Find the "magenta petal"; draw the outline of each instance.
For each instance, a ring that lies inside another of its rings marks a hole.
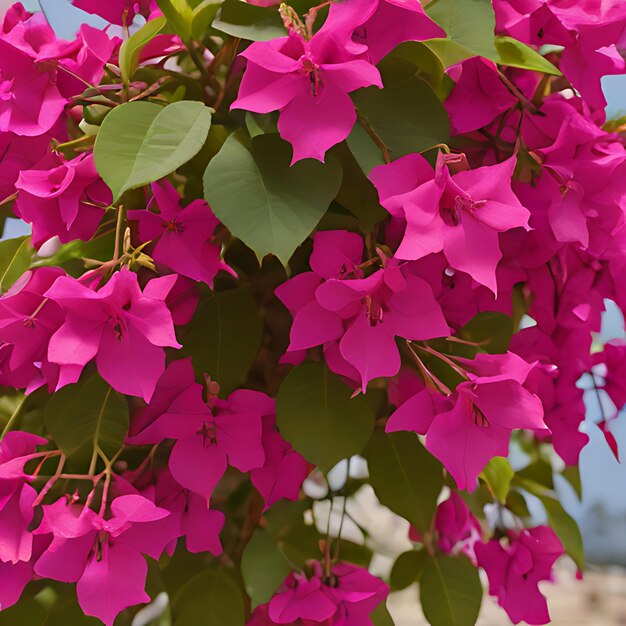
[[[496,268],[502,256],[499,245],[498,233],[488,226],[482,224],[470,216],[464,215],[460,224],[456,226],[445,225],[444,246],[444,252],[448,261],[453,268],[467,273],[479,283],[487,287],[497,295]]]
[[[540,430],[546,428],[543,418],[543,407],[540,398],[526,389],[516,382],[511,380],[499,382],[480,384],[473,391],[474,401],[490,422],[509,429],[523,429]]]
[[[323,308],[315,299],[295,313],[290,333],[290,343],[289,350],[296,350],[307,349],[340,338],[343,333],[343,324],[341,318],[336,314]]]
[[[364,313],[358,315],[343,337],[340,343],[341,355],[360,372],[362,389],[365,390],[368,382],[376,377],[394,376],[400,369],[400,355],[392,332],[384,322],[372,325]]]
[[[6,609],[17,603],[24,589],[33,577],[32,562],[21,562],[14,564],[0,562],[0,606],[2,610]]]
[[[147,575],[147,564],[143,556],[131,548],[122,544],[114,543],[110,545],[105,541],[102,546],[102,554],[99,560],[93,556],[89,562],[82,577],[78,582],[76,590],[79,603],[85,614],[96,617],[108,626],[112,626],[115,619],[119,613],[128,607],[149,602],[150,598],[144,589]]]
[[[433,393],[426,389],[424,389],[419,392],[410,398],[391,414],[387,422],[385,429],[386,432],[411,431],[424,435],[428,430],[437,413],[433,400]]]
[[[169,468],[174,479],[182,486],[208,499],[227,468],[226,454],[215,444],[204,443],[205,438],[200,435],[194,435],[177,441],[172,450],[169,461]]]
[[[349,96],[330,81],[320,88],[320,93],[316,96],[311,93],[310,84],[306,84],[306,89],[285,106],[281,111],[278,126],[281,137],[293,145],[293,163],[306,158],[312,158],[323,162],[326,151],[347,137],[356,121],[356,114],[354,106]]]
[[[503,428],[497,424],[482,424],[473,413],[469,404],[460,399],[452,410],[438,415],[429,428],[426,438],[426,448],[443,463],[455,480],[459,489],[466,489],[471,492],[476,488],[477,478],[489,460],[495,456],[507,456],[510,437],[510,430]]]
[[[35,573],[41,577],[68,583],[77,582],[83,574],[89,555],[93,548],[96,537],[96,530],[85,535],[72,539],[61,539],[55,538],[48,548],[36,562],[34,568]]]
[[[165,354],[162,348],[155,346],[151,343],[132,326],[128,327],[127,331],[121,339],[117,338],[112,328],[107,326],[103,334],[101,343],[96,360],[99,373],[113,388],[121,393],[143,398],[148,402],[153,394],[157,381],[165,369]]]
[[[184,519],[184,531],[187,549],[193,553],[199,553],[208,552],[216,556],[222,553],[222,547],[219,536],[225,521],[225,515],[220,511],[209,509],[207,502],[202,498],[193,494],[189,494],[187,506],[187,512]]]

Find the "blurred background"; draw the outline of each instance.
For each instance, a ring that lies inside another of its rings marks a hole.
[[[626,466],[617,462],[610,450],[603,435],[595,424],[601,416],[600,401],[607,403],[606,414],[612,414],[609,398],[599,398],[592,392],[586,392],[587,418],[582,427],[591,439],[582,453],[580,463],[583,496],[580,502],[571,486],[562,479],[557,486],[560,497],[566,509],[579,523],[584,539],[588,568],[582,580],[577,580],[574,564],[564,558],[557,572],[557,585],[544,584],[542,589],[549,599],[553,624],[560,626],[626,626]],[[407,529],[401,520],[379,505],[372,493],[365,493],[355,504],[354,515],[364,522],[375,542],[381,544],[378,566],[383,573],[397,555],[408,548]],[[61,38],[72,38],[81,23],[87,22],[95,26],[105,26],[104,21],[72,7],[67,0],[23,0],[24,6],[31,11],[42,10]],[[415,587],[391,596],[389,606],[397,626],[418,626],[426,623],[421,614]],[[604,79],[603,84],[608,101],[607,114],[608,118],[626,114],[626,76],[611,76]],[[626,338],[623,315],[612,302],[607,301],[599,342]],[[508,624],[506,616],[491,599],[485,597],[479,623],[483,626]],[[626,457],[626,419],[623,415],[612,424],[612,431],[622,451]],[[8,219],[1,238],[12,238],[28,232],[27,226],[19,220]],[[0,14],[12,5],[13,0],[0,0]],[[543,523],[541,506],[537,506],[536,523]]]

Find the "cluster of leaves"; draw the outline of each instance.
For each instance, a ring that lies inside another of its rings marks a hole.
[[[619,277],[626,257],[623,177],[626,161],[619,125],[604,124],[599,74],[622,70],[618,59],[590,74],[579,59],[621,41],[626,15],[616,9],[590,25],[547,2],[519,11],[495,0],[434,0],[425,6],[388,0],[295,0],[292,6],[229,0],[96,1],[75,0],[75,5],[113,22],[107,33],[84,27],[75,42],[58,42],[44,21],[15,5],[6,15],[0,44],[12,51],[0,65],[10,77],[0,108],[2,219],[15,215],[32,224],[32,236],[0,242],[0,495],[0,624],[130,624],[146,602],[166,592],[169,601],[152,622],[161,626],[393,625],[386,603],[387,594],[417,584],[423,613],[433,626],[474,625],[484,596],[478,569],[486,570],[490,591],[514,622],[546,623],[549,617],[538,586],[564,551],[583,570],[582,535],[555,495],[555,473],[581,493],[576,459],[587,438],[577,430],[584,413],[580,376],[620,408],[626,401],[623,345],[590,352],[605,297],[626,308]],[[350,514],[351,503],[372,490],[378,501],[410,525],[410,549],[398,556],[385,582],[368,573],[374,547],[365,524]],[[34,73],[25,86],[42,96],[23,104],[18,73],[26,58]],[[542,502],[548,526],[536,526],[526,505],[529,497]],[[527,461],[514,467],[507,457],[510,441]],[[613,188],[598,181],[595,166],[606,169]],[[362,539],[342,533],[348,516]],[[607,416],[600,425],[617,455]],[[565,464],[558,472],[552,443]],[[364,458],[367,472],[353,471]]]

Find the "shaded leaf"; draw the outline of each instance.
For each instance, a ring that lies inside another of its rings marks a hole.
[[[388,610],[386,603],[378,605],[371,614],[370,618],[374,626],[394,626],[394,622]]]
[[[260,135],[250,140],[245,132],[240,130],[229,137],[218,154],[209,163],[204,178],[205,196],[215,214],[230,231],[256,252],[259,260],[272,252],[286,265],[294,251],[315,228],[339,190],[342,174],[338,161],[329,155],[325,164],[311,159],[302,160],[291,166],[291,147],[277,135]]]
[[[432,626],[474,626],[479,614],[483,592],[478,570],[466,556],[462,555],[457,557],[441,556],[428,559],[423,569],[420,580],[420,600],[425,617]]]
[[[281,551],[275,541],[267,531],[262,529],[257,529],[244,550],[241,563],[241,571],[246,591],[251,598],[252,608],[268,601],[285,579],[292,569],[290,562]]]
[[[345,384],[322,363],[306,363],[294,368],[284,379],[277,396],[277,422],[282,435],[288,441],[307,459],[317,465],[324,471],[328,471],[338,462],[361,452],[369,439],[374,425],[374,416],[362,395],[351,398],[352,390]]]
[[[390,586],[392,591],[398,591],[406,588],[418,581],[425,563],[429,557],[425,550],[410,550],[399,555],[393,565],[390,576]]]
[[[422,533],[429,528],[436,509],[437,499],[443,485],[443,473],[441,464],[426,451],[415,434],[404,432],[386,434],[377,430],[366,447],[364,454],[368,463],[371,484],[380,502],[413,524]]]
[[[244,626],[245,621],[243,597],[237,585],[224,573],[220,571],[205,571],[190,581],[179,599],[173,607],[175,615],[174,626]]]
[[[256,302],[248,286],[235,289],[217,292],[207,299],[199,306],[184,338],[184,346],[181,352],[186,356],[192,356],[194,367],[199,377],[206,373],[219,383],[223,393],[227,394],[245,382],[250,367],[259,349],[263,325],[258,313]]]
[[[359,114],[388,149],[391,161],[410,153],[422,151],[440,143],[446,143],[449,139],[449,118],[443,106],[434,91],[424,80],[413,76],[391,84],[387,81],[383,90],[373,87],[359,90],[353,94],[353,99],[358,109]],[[360,147],[363,142],[363,129],[358,129],[358,123],[347,141],[360,164],[364,158],[358,155],[364,150]],[[370,139],[374,152],[381,149]],[[375,157],[369,159],[374,163]]]
[[[128,409],[126,399],[114,390],[98,375],[59,389],[50,399],[45,408],[44,417],[46,428],[64,454],[69,457],[88,458],[97,444],[110,459],[123,445],[128,427]]]

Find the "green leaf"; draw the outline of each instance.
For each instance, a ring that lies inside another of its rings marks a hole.
[[[340,161],[343,173],[342,183],[336,201],[357,217],[364,232],[372,232],[375,226],[389,215],[381,206],[377,191],[372,183],[365,175],[346,143],[343,142],[333,148],[333,153]]]
[[[478,55],[494,60],[498,59],[494,41],[495,17],[491,0],[435,0],[426,9],[428,15],[446,31],[447,37],[429,40],[426,45],[434,51],[446,67]]]
[[[243,552],[241,564],[241,571],[246,591],[251,598],[252,608],[268,601],[292,570],[290,563],[274,540],[266,530],[257,529]]]
[[[580,470],[579,466],[575,465],[566,466],[561,473],[561,476],[571,485],[580,501],[582,498],[582,484],[581,479]]]
[[[360,118],[388,149],[390,158],[394,160],[409,153],[422,151],[440,143],[446,143],[449,139],[449,118],[443,106],[432,88],[420,78],[410,77],[391,84],[386,83],[383,90],[373,87],[359,90],[352,95],[358,110]],[[358,153],[362,151],[363,129],[352,132],[347,141],[359,163]],[[380,153],[380,149],[371,138],[372,151]]]
[[[172,28],[184,41],[188,41],[191,37],[192,32],[193,10],[187,0],[157,0],[157,4],[163,13],[168,22]]]
[[[388,610],[386,603],[378,605],[371,614],[370,616],[373,626],[394,626],[394,622]]]
[[[223,4],[218,16],[212,23],[213,28],[235,37],[255,41],[265,41],[284,36],[286,32],[279,13],[274,7],[261,7],[238,0],[226,0]]]
[[[205,143],[211,124],[211,109],[197,101],[180,101],[165,107],[144,101],[126,103],[112,110],[104,119],[94,147],[94,157],[97,170],[112,191],[116,201],[127,190],[139,187],[162,178],[187,162],[197,154]]]
[[[555,76],[562,76],[562,72],[540,54],[530,47],[508,36],[497,36],[495,39],[495,45],[498,55],[498,63],[509,66],[536,71]]]
[[[282,436],[294,446],[304,457],[318,466],[324,471],[328,471],[338,462],[361,452],[369,439],[374,425],[374,416],[362,395],[351,398],[352,390],[346,385],[322,363],[306,363],[295,368],[285,377],[277,396],[277,422]]]
[[[291,147],[277,135],[260,135],[250,140],[245,132],[240,130],[229,137],[218,154],[210,161],[204,176],[205,196],[215,214],[230,231],[256,252],[259,260],[272,252],[286,265],[294,251],[315,228],[339,190],[342,174],[338,161],[329,154],[326,164],[310,159],[302,160],[291,166]]]
[[[485,481],[494,497],[502,504],[505,503],[510,489],[511,481],[514,475],[514,471],[508,459],[501,457],[493,457],[484,469],[481,476]]]
[[[17,238],[0,241],[0,292],[4,292],[9,289],[22,274],[29,268],[33,253],[29,236],[23,236]]]
[[[423,568],[428,558],[428,554],[424,549],[418,550],[410,550],[399,555],[394,564],[390,576],[390,586],[392,591],[396,591],[403,590],[419,580]]]
[[[122,78],[124,83],[128,83],[132,78],[137,68],[140,54],[143,48],[166,26],[167,20],[163,15],[148,22],[131,36],[122,43],[119,54],[119,65]]]
[[[463,327],[459,334],[465,340],[478,343],[481,349],[490,354],[502,354],[506,353],[513,333],[513,324],[510,317],[500,312],[485,311],[478,314]]]
[[[545,508],[549,524],[559,538],[565,550],[574,561],[581,571],[584,569],[585,563],[582,536],[577,523],[565,510],[559,501],[553,496],[553,492],[540,484],[534,481],[526,479],[517,479],[516,482],[524,489],[539,499]]]
[[[27,597],[22,597],[18,603],[1,611],[0,614],[0,626],[15,626],[19,625],[28,626],[43,626],[46,622],[46,610],[36,599]]]
[[[230,577],[220,571],[205,571],[190,581],[174,607],[175,617],[174,626],[244,626],[245,620],[244,602],[240,590]]]
[[[371,484],[380,502],[396,513],[410,522],[421,532],[428,530],[435,512],[438,498],[443,484],[443,473],[441,464],[426,451],[415,434],[404,432],[386,434],[382,431],[377,431],[371,439],[364,453],[368,463]]]
[[[439,556],[427,560],[420,578],[420,599],[423,611],[426,618],[431,626],[474,626],[479,614],[483,592],[478,570],[467,557],[462,555],[457,557]]]
[[[97,444],[110,460],[123,445],[128,427],[128,407],[125,398],[112,389],[99,375],[59,389],[50,399],[45,408],[44,419],[46,428],[64,454],[69,457],[89,458]]]
[[[217,292],[202,303],[196,312],[185,337],[182,353],[186,356],[192,356],[194,367],[200,378],[206,372],[219,383],[223,393],[227,394],[245,382],[250,367],[259,349],[263,325],[258,313],[258,307],[249,287],[242,287],[235,289]]]

